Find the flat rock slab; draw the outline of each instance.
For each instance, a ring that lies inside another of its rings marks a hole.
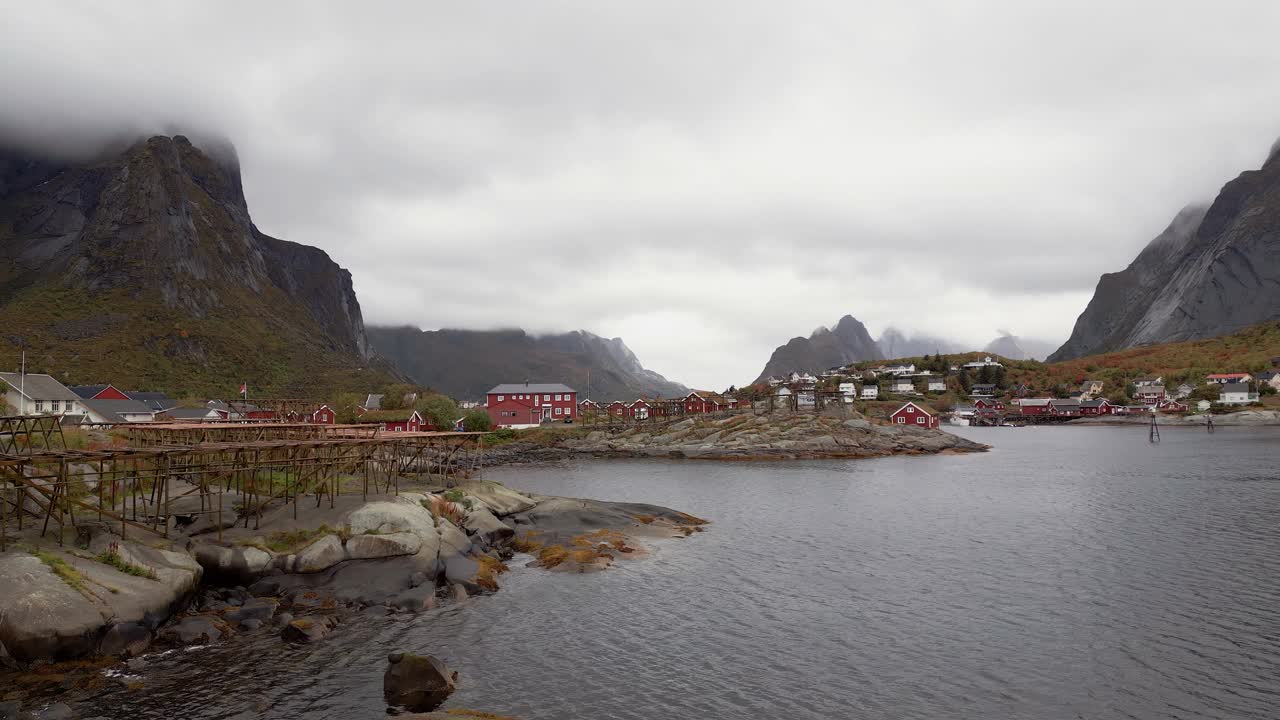
[[[325,570],[347,559],[346,551],[340,538],[335,535],[325,535],[312,543],[297,554],[293,568],[296,573],[313,573]]]
[[[353,536],[346,541],[347,558],[355,560],[362,559],[372,559],[416,554],[420,549],[423,543],[419,536],[410,532],[374,535],[366,534]]]

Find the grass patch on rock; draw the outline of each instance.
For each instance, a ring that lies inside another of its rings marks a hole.
[[[58,577],[69,586],[83,594],[87,593],[86,580],[80,572],[60,557],[53,554],[37,550],[31,548],[30,553],[48,567]]]
[[[475,582],[483,588],[490,591],[498,591],[496,576],[508,570],[507,566],[499,560],[487,555],[478,555],[475,559],[479,567],[475,577]]]
[[[110,566],[123,573],[152,580],[158,580],[156,573],[152,569],[127,562],[115,549],[108,549],[93,557],[96,561]]]

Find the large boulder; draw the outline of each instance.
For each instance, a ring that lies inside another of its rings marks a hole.
[[[322,537],[312,543],[298,553],[292,571],[300,573],[313,573],[325,570],[347,559],[346,551],[340,538],[330,534]]]
[[[206,572],[214,577],[231,580],[250,580],[266,572],[272,565],[274,559],[271,554],[259,548],[250,546],[239,546],[229,547],[208,543],[202,543],[195,546],[195,559]]]
[[[389,665],[384,674],[384,698],[389,705],[417,712],[428,712],[438,707],[456,689],[457,673],[452,671],[440,660],[432,656],[423,656],[406,653],[394,653],[389,656]]]
[[[508,541],[514,537],[514,529],[501,521],[486,508],[475,508],[468,512],[463,522],[464,528],[484,545],[491,546]]]
[[[11,551],[0,555],[0,641],[17,660],[24,661],[89,654],[96,649],[98,633],[105,624],[102,614],[92,601],[57,575],[42,560],[23,552]]]
[[[384,534],[409,532],[420,536],[435,535],[435,525],[430,511],[417,502],[412,502],[410,497],[405,496],[397,501],[380,501],[367,503],[352,511],[347,518],[347,524],[352,534],[380,533]]]
[[[529,510],[534,507],[535,501],[530,497],[492,481],[469,481],[458,486],[458,490],[484,504],[494,515],[501,517]]]
[[[422,539],[417,535],[410,532],[372,535],[370,534],[356,535],[348,539],[346,544],[347,556],[351,559],[372,559],[416,554],[422,546]]]

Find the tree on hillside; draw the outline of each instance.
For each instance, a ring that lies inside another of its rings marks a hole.
[[[984,365],[978,370],[977,376],[978,380],[978,384],[992,384],[992,371],[990,366]]]
[[[972,381],[966,368],[961,367],[957,375],[957,381],[964,393],[969,394],[972,388]]]
[[[1002,390],[1008,388],[1008,382],[1006,370],[1002,367],[996,367],[993,372],[991,381],[997,386],[997,388]]]
[[[332,407],[334,411],[337,422],[342,423],[350,423],[355,421],[357,417],[357,407],[365,400],[364,396],[354,393],[341,393],[334,400]]]

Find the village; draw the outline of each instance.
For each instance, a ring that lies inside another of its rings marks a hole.
[[[483,401],[446,401],[447,411],[425,413],[418,392],[407,392],[391,401],[385,393],[368,393],[348,412],[325,400],[250,398],[242,383],[238,399],[180,402],[164,392],[125,390],[110,384],[67,386],[46,373],[0,372],[0,388],[10,416],[56,415],[64,427],[104,427],[136,423],[296,423],[330,425],[346,422],[390,433],[534,428],[548,424],[645,423],[680,417],[745,412],[804,412],[846,407],[892,423],[936,427],[943,423],[966,425],[1061,422],[1077,419],[1160,413],[1223,412],[1261,404],[1264,397],[1280,392],[1280,357],[1272,358],[1270,369],[1257,372],[1210,373],[1171,387],[1161,375],[1130,377],[1121,389],[1098,379],[1086,379],[1073,389],[1036,390],[1026,383],[1009,381],[1006,365],[999,357],[983,356],[952,364],[940,355],[890,363],[855,363],[814,374],[797,372],[740,388],[730,387],[723,391],[693,390],[679,397],[645,397],[597,401],[562,383],[503,383],[490,388]]]

